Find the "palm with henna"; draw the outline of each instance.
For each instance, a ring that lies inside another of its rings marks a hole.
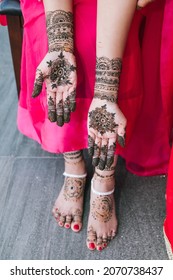
[[[117,104],[117,99],[121,69],[121,59],[117,58],[111,59],[105,57],[97,58],[96,65],[96,77],[95,90],[94,97],[89,109],[88,118],[88,130],[89,153],[93,158],[93,165],[98,167],[100,170],[104,170],[106,167],[110,168],[113,163],[114,159],[114,155],[116,147],[116,141],[118,141],[122,147],[125,145],[125,135],[126,119]]]
[[[72,13],[59,10],[48,12],[46,14],[47,26],[48,42],[49,50],[47,54],[37,68],[33,92],[31,97],[36,97],[40,94],[42,90],[43,84],[45,82],[47,93],[48,117],[51,122],[56,122],[58,126],[62,126],[70,121],[70,116],[71,112],[75,111],[76,103],[75,99],[76,93],[77,76],[76,71],[76,62],[75,57],[73,53],[73,20]]]

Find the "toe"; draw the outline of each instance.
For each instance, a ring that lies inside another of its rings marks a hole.
[[[81,210],[77,209],[79,210],[76,210],[74,214],[72,223],[71,224],[71,229],[75,232],[79,232],[81,230],[82,226],[82,214]]]
[[[63,227],[65,223],[66,217],[62,215],[60,215],[58,224],[59,224],[60,227]]]
[[[54,207],[52,210],[52,214],[58,223],[60,215],[59,210],[59,209]]]
[[[71,227],[72,217],[71,215],[67,215],[66,218],[65,222],[64,227],[68,229],[69,228]]]
[[[96,247],[96,248],[98,251],[102,251],[103,249],[103,239],[100,235],[98,238],[97,236]]]
[[[104,234],[102,243],[103,249],[107,247],[108,243],[108,239],[106,234],[105,236]]]
[[[87,246],[89,250],[95,250],[96,248],[96,232],[91,228],[90,227],[87,233]]]
[[[111,237],[112,235],[112,239],[114,239],[116,235],[116,230],[112,230]]]

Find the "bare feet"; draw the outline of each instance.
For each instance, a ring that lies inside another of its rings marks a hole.
[[[100,251],[106,247],[111,240],[115,237],[117,229],[117,221],[115,211],[115,203],[113,194],[115,181],[114,176],[107,177],[105,178],[101,178],[95,174],[92,183],[90,203],[90,211],[88,223],[87,243],[87,247],[91,250],[96,249]]]
[[[64,184],[52,210],[54,216],[59,226],[67,228],[71,228],[73,231],[78,232],[82,229],[82,225],[83,205],[84,191],[86,176],[85,164],[82,155],[81,151],[75,151],[77,152],[67,153],[64,154],[65,162],[65,179]]]

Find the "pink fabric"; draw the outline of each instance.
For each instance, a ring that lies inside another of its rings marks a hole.
[[[6,16],[2,15],[0,15],[0,25],[4,26],[8,25],[7,24]]]
[[[157,0],[144,10],[145,15],[140,11],[136,12],[131,28],[124,56],[119,96],[119,104],[128,121],[127,132],[126,148],[122,149],[119,146],[116,152],[125,158],[127,167],[130,171],[139,175],[153,175],[166,173],[170,151],[168,126],[165,125],[166,121],[166,117],[163,108],[160,79],[160,66],[162,29],[164,6],[166,0]],[[70,124],[66,124],[61,128],[55,124],[48,121],[45,97],[45,89],[38,98],[32,100],[31,95],[33,86],[36,67],[41,61],[47,51],[47,42],[44,11],[42,2],[35,0],[21,0],[21,6],[24,17],[25,25],[21,74],[21,90],[18,114],[18,127],[21,132],[39,142],[44,150],[56,153],[86,148],[87,146],[87,113],[93,94],[95,74],[95,58],[96,54],[95,50],[96,32],[96,0],[74,0],[75,45],[78,70],[77,101],[77,110],[72,115]]]

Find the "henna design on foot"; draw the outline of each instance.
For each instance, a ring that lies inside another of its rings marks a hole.
[[[113,206],[112,208],[113,203],[111,197],[109,196],[100,196],[102,197],[97,197],[93,202],[91,206],[91,212],[94,219],[104,223],[108,222],[111,218],[113,213]]]
[[[72,178],[68,177],[65,179],[64,192],[64,196],[66,200],[73,200],[77,201],[80,197],[82,197],[84,192],[85,178]]]

